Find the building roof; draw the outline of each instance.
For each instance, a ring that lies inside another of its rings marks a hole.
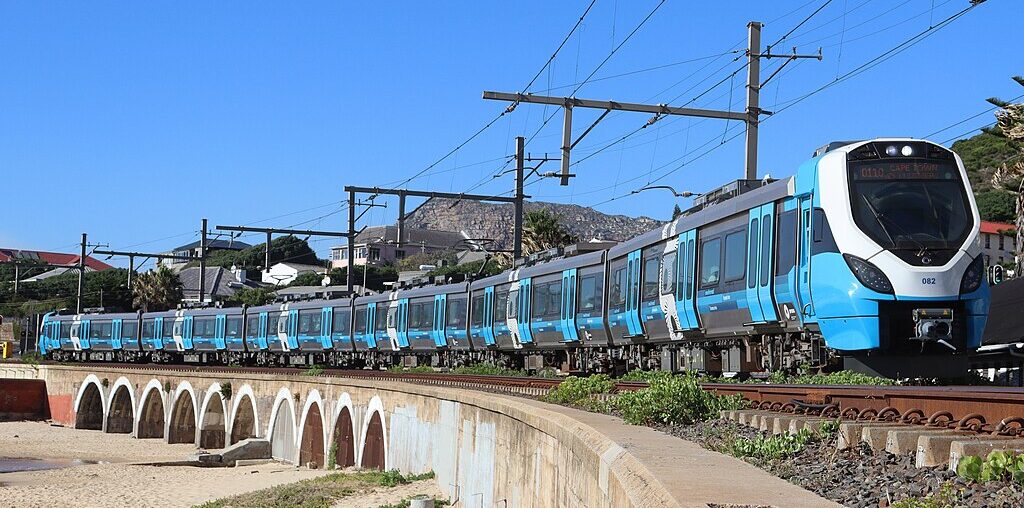
[[[78,264],[80,257],[78,254],[59,253],[5,248],[0,248],[0,262],[25,261],[34,261],[57,265],[64,265],[68,266]],[[86,256],[85,261],[85,265],[96,271],[104,271],[113,267],[90,256]]]
[[[1012,224],[1001,223],[988,221],[981,221],[980,230],[981,233],[999,234],[1002,233],[1011,233],[1015,231],[1015,226]]]
[[[420,246],[437,249],[443,249],[456,248],[462,251],[467,245],[467,236],[459,232],[406,227],[404,242],[405,246],[413,247]],[[398,226],[390,225],[388,226],[373,226],[364,228],[357,236],[354,243],[357,245],[369,243],[397,243]],[[341,249],[342,245],[334,248]]]
[[[243,287],[259,287],[257,283],[247,280],[240,281],[234,272],[222,267],[206,267],[205,295],[212,295],[220,297],[230,296]],[[178,277],[182,284],[184,299],[198,300],[200,274],[199,267],[190,267],[182,270],[178,273]]]
[[[21,279],[21,282],[36,282],[58,276],[62,275],[70,271],[77,273],[77,270],[70,268],[55,268],[33,276]],[[85,269],[85,273],[95,272],[96,270],[87,265]]]
[[[242,250],[251,247],[251,245],[237,240],[226,240],[216,239],[207,241],[207,249],[228,250]],[[171,251],[179,251],[197,249],[201,245],[199,240],[175,248]]]
[[[304,272],[325,273],[327,272],[326,267],[319,265],[314,265],[286,262],[279,262],[271,267],[272,271],[274,267],[281,266],[285,266],[293,269],[300,273]]]

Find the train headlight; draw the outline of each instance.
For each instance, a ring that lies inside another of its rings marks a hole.
[[[962,294],[974,292],[979,288],[982,282],[984,274],[984,264],[981,256],[979,254],[968,267],[963,276],[960,287],[960,293]]]
[[[887,156],[893,157],[897,156],[899,152],[896,146],[892,145],[890,145],[886,147],[885,151]]]
[[[908,157],[914,154],[913,148],[909,145],[906,145],[901,148],[901,154]]]
[[[867,261],[849,254],[844,254],[844,258],[852,271],[861,284],[870,289],[879,293],[890,294],[894,292],[893,287],[890,281],[880,269]]]

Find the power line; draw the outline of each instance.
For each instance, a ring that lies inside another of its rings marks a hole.
[[[998,106],[993,106],[975,114],[947,126],[943,128],[921,137],[924,139],[928,139],[935,135],[943,132],[960,125],[999,108]],[[1009,100],[1008,102],[1012,102],[1024,98],[1024,94],[1022,94]]]

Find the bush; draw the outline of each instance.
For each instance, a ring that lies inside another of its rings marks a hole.
[[[729,450],[732,455],[743,458],[749,457],[768,462],[782,459],[801,452],[807,444],[818,440],[818,435],[807,429],[802,429],[795,434],[788,433],[769,436],[759,436],[753,439],[739,438],[734,441]]]
[[[1024,455],[1018,455],[1011,451],[993,451],[984,460],[976,456],[962,457],[957,467],[957,474],[966,479],[976,482],[1001,481],[1013,481],[1024,486]]]
[[[396,469],[393,469],[388,471],[381,473],[379,483],[381,486],[390,487],[394,487],[398,485],[411,483],[417,481],[434,478],[434,472],[430,471],[422,474],[405,476]]]
[[[653,380],[663,380],[671,377],[675,375],[670,372],[657,370],[631,370],[621,377],[620,379],[626,381],[650,382]]]
[[[580,377],[570,376],[554,387],[540,399],[544,401],[559,404],[578,406],[588,409],[602,411],[606,408],[606,404],[598,399],[596,395],[610,393],[615,387],[615,383],[608,375],[598,374],[587,377]]]
[[[716,418],[721,409],[743,408],[742,397],[721,397],[702,389],[697,376],[689,374],[675,376],[659,374],[649,377],[650,386],[633,392],[623,393],[614,400],[613,407],[619,411],[626,422],[638,425],[663,424],[687,424]]]
[[[896,381],[886,378],[876,377],[853,371],[844,370],[825,374],[805,374],[788,379],[788,384],[834,385],[895,385]]]
[[[303,375],[308,376],[319,376],[323,375],[325,370],[322,365],[315,364],[310,366],[304,371]]]
[[[455,368],[452,372],[456,374],[477,375],[490,375],[499,376],[522,377],[528,376],[525,371],[517,369],[511,369],[487,363],[475,364],[477,365],[462,366]]]

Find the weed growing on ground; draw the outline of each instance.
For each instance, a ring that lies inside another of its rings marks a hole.
[[[745,404],[741,396],[722,397],[701,389],[699,377],[687,373],[682,375],[660,374],[648,376],[649,387],[632,392],[624,393],[615,398],[611,405],[620,412],[626,422],[637,425],[666,424],[689,424],[716,418],[721,410],[743,408]]]
[[[767,462],[780,460],[803,451],[806,445],[819,439],[817,434],[807,429],[802,429],[795,434],[788,433],[769,436],[762,435],[752,439],[744,438],[736,439],[728,451],[732,455],[742,458],[751,458]]]
[[[421,365],[413,367],[404,367],[400,365],[397,365],[389,367],[388,371],[398,373],[434,373],[435,371],[433,367],[426,365]]]
[[[433,478],[435,473],[429,472],[417,475],[404,476],[396,470],[382,472],[377,471],[367,472],[339,472],[301,481],[208,502],[197,508],[292,508],[296,507],[309,508],[328,508],[335,505],[339,499],[368,491],[381,486],[390,487]]]
[[[956,471],[960,477],[976,482],[1001,481],[1013,481],[1024,486],[1024,455],[1019,455],[1011,451],[992,451],[984,460],[977,456],[968,456],[961,458]]]
[[[432,471],[416,475],[410,475],[408,476],[401,474],[396,468],[382,473],[379,482],[380,486],[390,487],[394,487],[398,485],[411,483],[417,481],[434,478],[434,472]]]
[[[921,498],[910,498],[897,501],[890,505],[890,508],[954,508],[957,504],[958,500],[953,486],[949,483],[944,483],[938,492]]]
[[[872,376],[854,371],[843,370],[826,374],[806,374],[794,377],[788,379],[787,384],[793,384],[828,385],[895,385],[896,381],[891,379]]]
[[[615,387],[615,383],[608,375],[598,374],[587,377],[580,377],[570,376],[554,387],[546,394],[542,396],[541,400],[552,403],[575,406],[594,411],[603,411],[607,409],[607,404],[600,400],[597,395],[610,393]]]
[[[339,447],[337,440],[334,440],[329,450],[326,466],[326,470],[336,470],[337,466],[336,458]]]
[[[325,370],[322,365],[314,364],[309,367],[304,371],[303,375],[308,376],[319,376],[323,375]]]
[[[462,366],[455,368],[452,372],[455,374],[478,375],[511,376],[523,377],[528,375],[525,371],[517,369],[512,369],[488,363],[481,363],[481,364]]]

